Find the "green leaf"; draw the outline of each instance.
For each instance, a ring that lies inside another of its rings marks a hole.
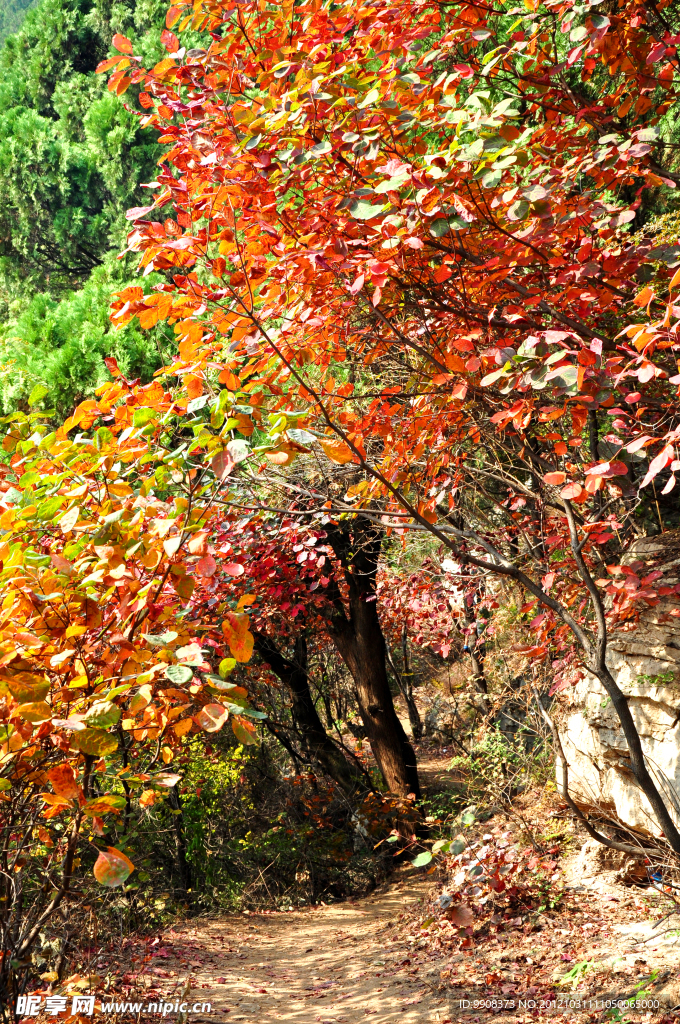
[[[167,631],[160,634],[148,634],[144,635],[144,639],[146,642],[154,647],[166,647],[172,643],[178,636],[177,632],[171,631]]]
[[[52,520],[66,499],[62,496],[55,496],[43,502],[38,507],[38,511],[37,515],[38,519],[44,522],[48,522]]]
[[[470,809],[470,810],[465,811],[461,817],[461,821],[464,826],[469,826],[473,824],[476,820],[476,816],[475,811]]]
[[[484,188],[489,188],[489,189],[497,187],[502,179],[502,172],[499,170],[490,170],[483,175],[481,180]]]
[[[200,396],[189,401],[187,405],[187,412],[192,413],[198,411],[205,407],[209,400],[209,396]]]
[[[169,680],[177,685],[182,685],[190,682],[193,677],[193,671],[189,666],[180,664],[174,664],[167,667],[165,671],[165,675]]]
[[[482,379],[481,384],[482,387],[488,386],[494,383],[502,377],[505,373],[505,369],[504,367],[487,375]]]
[[[508,220],[513,221],[520,221],[526,218],[529,213],[530,207],[528,202],[524,200],[520,200],[513,203],[510,207],[507,214]]]
[[[443,237],[445,235],[451,230],[448,218],[438,217],[432,221],[429,230],[431,235],[437,238]]]
[[[426,866],[432,861],[433,857],[432,853],[428,851],[422,852],[411,862],[413,866],[418,868]]]
[[[219,675],[224,679],[227,675],[231,673],[236,666],[236,659],[228,657],[221,660],[218,669]]]
[[[578,378],[578,372],[576,367],[571,366],[560,367],[559,375],[555,377],[549,382],[560,388],[570,389],[576,387]]]
[[[31,391],[28,400],[29,406],[33,406],[42,400],[49,392],[49,388],[42,384],[36,384]]]
[[[380,91],[373,87],[366,95],[361,102],[357,104],[357,109],[363,109],[375,103],[380,98]]]
[[[121,710],[112,701],[103,701],[93,704],[84,717],[84,721],[88,727],[98,729],[107,729],[117,724],[121,715]]]
[[[158,413],[156,409],[148,408],[138,408],[134,410],[133,419],[133,427],[138,428],[145,426],[158,417]]]
[[[459,837],[455,839],[451,842],[449,852],[454,855],[459,855],[465,850],[466,846],[465,840]]]
[[[544,199],[548,196],[547,190],[542,186],[537,184],[529,188],[523,192],[523,195],[531,204]]]
[[[352,217],[359,220],[369,220],[380,215],[386,208],[386,204],[375,206],[363,199],[359,200],[354,200],[350,205],[349,210]]]

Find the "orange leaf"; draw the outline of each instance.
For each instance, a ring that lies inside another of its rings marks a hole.
[[[237,739],[243,744],[253,745],[257,743],[257,735],[255,727],[251,723],[240,717],[235,717],[232,722],[232,729]]]
[[[207,553],[208,535],[207,531],[202,531],[193,535],[188,542],[188,549],[191,554],[198,555],[204,555]]]
[[[219,731],[227,720],[229,713],[227,709],[219,704],[215,703],[204,706],[194,719],[202,729],[207,732],[214,732]]]
[[[672,278],[669,285],[669,290],[673,290],[680,282],[680,269],[675,272]]]
[[[166,49],[171,53],[176,52],[179,48],[179,40],[176,35],[167,29],[164,29],[161,34],[161,42]]]
[[[118,57],[113,57],[100,62],[95,70],[95,73],[103,73],[118,65],[124,58],[117,56]]]
[[[233,656],[237,662],[245,663],[249,661],[252,655],[254,643],[254,638],[249,629],[249,617],[245,614],[237,614],[228,612],[222,625],[222,629]]]
[[[202,395],[204,389],[203,380],[200,376],[193,374],[187,374],[184,379],[186,390],[189,397],[192,400]]]
[[[241,383],[238,377],[229,370],[225,369],[220,374],[218,379],[220,383],[225,384],[230,391],[237,391],[241,388]]]
[[[319,443],[329,460],[338,464],[346,464],[352,460],[353,454],[350,448],[342,441],[320,441]]]
[[[566,500],[577,500],[583,492],[581,485],[575,482],[572,482],[562,489],[560,493],[561,497]]]
[[[121,34],[117,33],[113,35],[112,44],[120,53],[133,54],[133,45],[129,39]]]
[[[552,472],[545,474],[543,478],[545,483],[552,485],[558,485],[562,483],[566,480],[566,473],[562,472]]]
[[[108,887],[115,887],[124,883],[134,869],[134,865],[124,853],[112,847],[108,847],[106,852],[100,852],[94,867],[94,876],[99,883]]]
[[[649,304],[654,296],[654,291],[650,286],[646,286],[633,300],[634,304],[641,307]]]
[[[230,473],[233,468],[234,463],[228,451],[224,451],[216,453],[212,460],[211,465],[216,477],[220,480],[225,479]]]
[[[180,18],[183,8],[178,6],[171,6],[166,13],[166,25],[168,29],[172,28]]]

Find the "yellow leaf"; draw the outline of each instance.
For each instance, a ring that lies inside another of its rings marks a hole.
[[[16,710],[22,719],[28,722],[37,723],[47,721],[52,717],[52,709],[44,701],[22,704]]]

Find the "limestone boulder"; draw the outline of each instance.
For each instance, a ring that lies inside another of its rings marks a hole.
[[[644,608],[632,629],[613,632],[608,648],[607,665],[626,697],[641,739],[649,770],[664,798],[674,819],[680,827],[680,605],[675,595],[662,598],[655,606]],[[569,710],[559,729],[569,767],[569,794],[582,807],[616,817],[630,827],[655,836],[661,834],[648,801],[637,785],[631,770],[627,745],[609,698],[598,680],[589,675],[568,694]],[[661,568],[664,575],[654,586],[672,587],[680,584],[680,536],[675,533],[639,539],[630,546],[626,558],[627,564],[642,563],[646,572]],[[561,787],[562,769],[557,763],[557,784]]]

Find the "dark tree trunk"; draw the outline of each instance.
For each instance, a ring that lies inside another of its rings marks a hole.
[[[298,637],[295,642],[293,660],[286,658],[275,644],[266,634],[255,632],[255,648],[260,656],[289,690],[292,700],[292,714],[303,740],[305,751],[311,760],[319,764],[325,773],[336,782],[345,793],[351,797],[370,788],[367,780],[358,764],[353,764],[328,736],[320,719],[309,688],[307,661],[307,647],[304,637]]]
[[[191,889],[192,885],[191,868],[187,858],[187,851],[186,838],[184,833],[182,815],[182,808],[178,789],[176,785],[170,789],[169,798],[170,807],[178,813],[174,815],[175,843],[182,890],[187,894]]]
[[[374,756],[390,792],[403,797],[413,794],[419,800],[420,791],[415,754],[395,710],[386,670],[386,646],[378,615],[375,582],[383,535],[371,525],[355,521],[349,528],[331,527],[328,532],[329,543],[342,566],[348,589],[348,607],[343,603],[339,590],[329,590],[332,610],[327,617],[327,628],[354,680],[361,717]]]

